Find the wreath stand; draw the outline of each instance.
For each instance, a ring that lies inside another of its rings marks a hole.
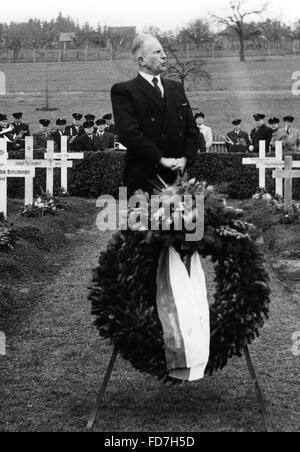
[[[266,405],[263,394],[257,376],[250,354],[248,346],[244,347],[244,352],[248,369],[253,383],[265,426],[266,432],[270,433],[274,431],[271,419],[266,407]],[[88,431],[92,432],[95,422],[106,392],[119,352],[118,348],[114,348],[111,358],[109,363],[100,389],[96,398],[95,404],[92,412],[89,419],[87,426]]]

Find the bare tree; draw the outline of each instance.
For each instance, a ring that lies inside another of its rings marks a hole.
[[[265,3],[263,6],[256,10],[252,10],[248,11],[243,10],[243,5],[240,0],[236,0],[230,4],[231,12],[225,17],[221,17],[217,15],[211,15],[218,23],[226,26],[230,30],[237,34],[240,44],[240,61],[245,63],[245,41],[253,36],[260,34],[261,30],[258,28],[254,30],[251,28],[249,29],[248,25],[245,21],[245,19],[252,15],[258,15],[264,12],[269,4]]]

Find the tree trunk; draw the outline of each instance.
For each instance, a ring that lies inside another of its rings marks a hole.
[[[240,46],[240,62],[246,62],[245,55],[245,43],[244,36],[242,35],[239,36]]]

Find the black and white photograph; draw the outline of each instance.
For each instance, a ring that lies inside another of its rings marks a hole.
[[[300,432],[300,4],[294,0],[163,0],[110,0],[62,1],[18,0],[1,8],[0,23],[0,432],[69,432],[100,433],[100,448],[127,450],[161,448],[200,449],[200,432]]]

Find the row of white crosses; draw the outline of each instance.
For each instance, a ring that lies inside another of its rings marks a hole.
[[[300,161],[293,161],[291,156],[286,156],[283,161],[283,155],[282,142],[280,141],[276,142],[275,147],[275,157],[266,157],[266,152],[265,141],[259,141],[259,158],[243,158],[243,164],[254,164],[259,171],[259,186],[262,190],[266,188],[266,169],[274,169],[272,175],[276,182],[276,186],[275,188],[276,194],[282,197],[284,193],[285,206],[287,210],[290,208],[292,203],[292,181],[296,178],[300,178],[300,170],[295,170],[292,168],[300,168]],[[284,192],[283,189],[283,179],[284,181]]]
[[[45,168],[47,172],[46,175],[46,189],[52,196],[54,189],[54,168],[61,168],[61,187],[67,190],[68,186],[67,169],[73,166],[72,159],[84,159],[84,153],[67,153],[67,137],[62,137],[61,148],[61,153],[54,153],[54,141],[47,141],[47,152],[43,159],[33,159],[33,137],[26,137],[25,142],[25,160],[14,160],[8,159],[7,147],[7,143],[5,139],[0,139],[0,210],[7,218],[7,178],[25,178],[25,188],[24,205],[33,204],[33,180],[36,168]]]

